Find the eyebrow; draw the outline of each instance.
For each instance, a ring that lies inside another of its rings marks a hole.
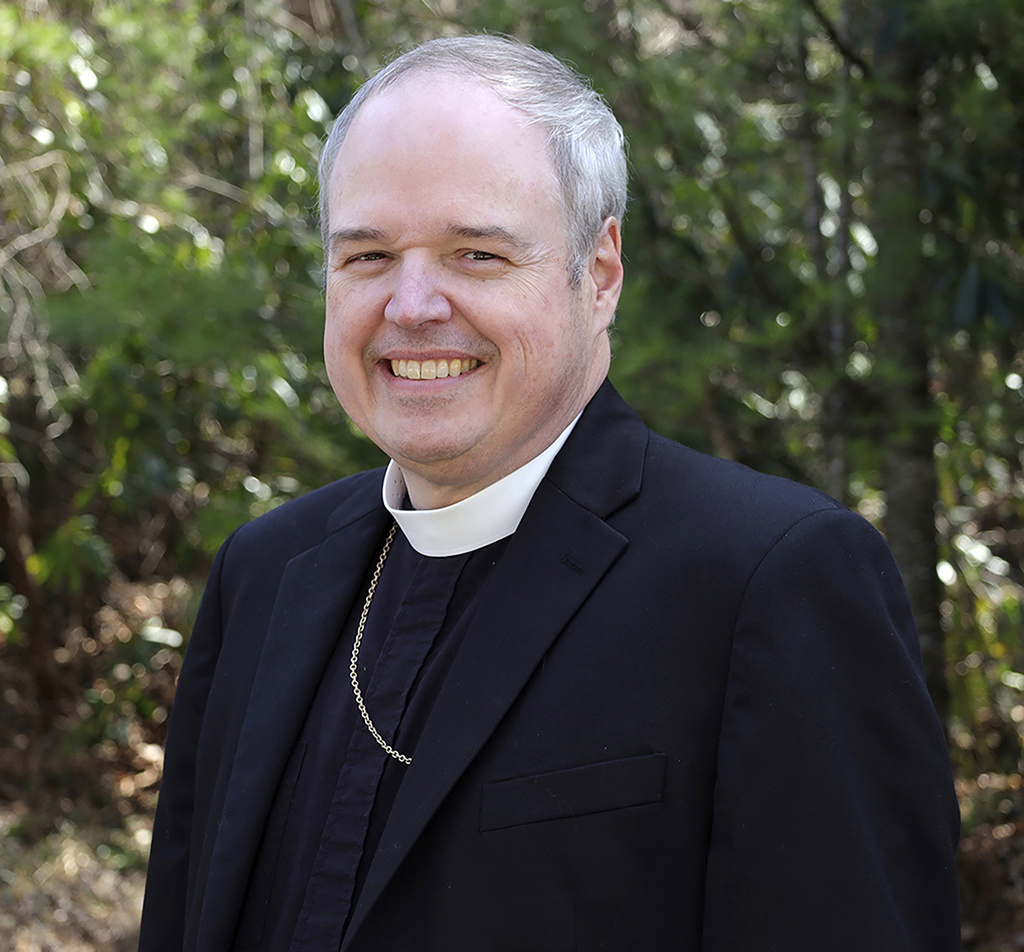
[[[522,237],[516,233],[500,225],[476,226],[451,224],[446,230],[449,235],[462,238],[495,240],[502,241],[516,248],[525,248],[529,243]]]
[[[448,236],[469,239],[499,240],[517,249],[526,248],[530,243],[517,233],[501,225],[490,225],[480,226],[449,224],[445,230]],[[337,244],[344,242],[387,242],[388,234],[377,227],[356,227],[335,229],[329,236],[329,246],[332,250]]]
[[[333,231],[329,237],[329,242],[331,246],[340,241],[384,241],[386,237],[384,232],[380,229],[369,227],[355,227],[351,228],[340,228]]]

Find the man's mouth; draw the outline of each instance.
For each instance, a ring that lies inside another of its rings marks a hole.
[[[408,359],[392,359],[390,363],[393,374],[398,377],[412,380],[429,379],[434,379],[459,376],[472,370],[479,365],[479,360],[474,358],[459,359],[461,358],[443,359],[430,359],[421,361]]]

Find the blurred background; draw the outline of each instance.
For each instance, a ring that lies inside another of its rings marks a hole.
[[[1024,645],[1022,641],[1024,382],[1024,0],[4,0],[0,19],[0,943],[16,951],[132,949],[167,715],[205,574],[218,545],[234,526],[306,490],[381,461],[377,450],[346,421],[327,385],[321,357],[320,247],[315,214],[315,158],[334,113],[391,51],[433,36],[482,30],[509,33],[554,52],[590,76],[623,122],[631,145],[631,203],[625,226],[627,281],[614,334],[613,382],[654,428],[689,445],[820,487],[862,513],[887,535],[910,591],[933,699],[946,726],[965,826],[960,862],[967,950],[1024,950]]]

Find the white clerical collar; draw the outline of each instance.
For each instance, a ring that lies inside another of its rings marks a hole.
[[[392,460],[386,470],[382,493],[384,505],[398,524],[411,546],[420,554],[433,557],[452,556],[470,552],[511,535],[517,528],[539,484],[579,418],[579,414],[550,446],[535,458],[510,474],[470,496],[450,506],[427,510],[401,509],[406,495],[406,485],[401,468]]]

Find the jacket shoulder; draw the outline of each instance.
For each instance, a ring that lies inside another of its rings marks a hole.
[[[707,455],[652,432],[644,472],[644,487],[659,504],[668,506],[674,515],[678,507],[685,507],[692,518],[705,514],[713,518],[720,529],[733,525],[739,530],[751,532],[780,530],[818,512],[846,513],[856,520],[861,518],[822,491],[788,479],[759,472],[737,462]]]
[[[286,559],[319,543],[328,535],[380,505],[380,489],[383,477],[383,468],[359,473],[339,480],[288,501],[238,528],[224,546],[267,549],[271,548]]]

